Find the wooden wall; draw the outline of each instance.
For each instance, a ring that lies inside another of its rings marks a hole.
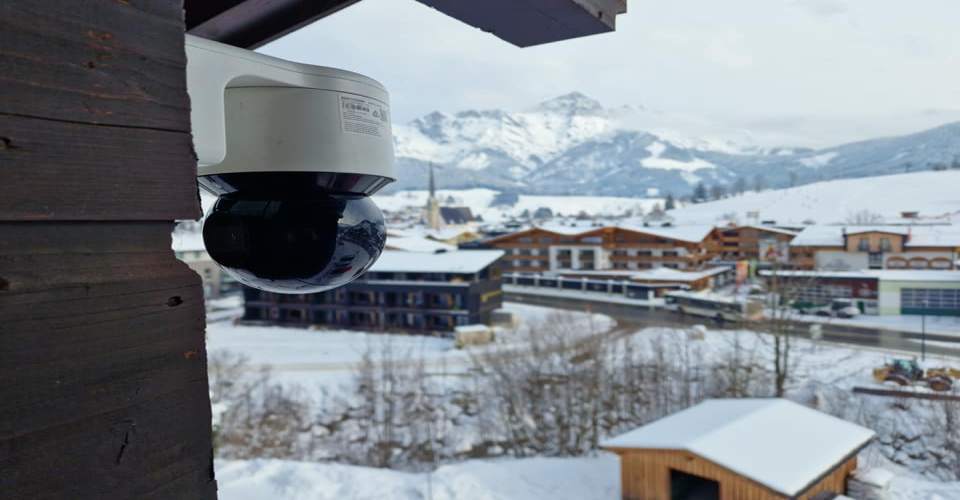
[[[637,450],[619,449],[614,451],[620,456],[622,499],[627,500],[654,500],[670,498],[670,469],[677,470],[720,482],[721,500],[761,500],[784,499],[788,497],[712,462],[685,451],[671,450]],[[823,491],[832,491],[842,493],[846,492],[846,479],[856,467],[855,455],[810,486],[797,499],[806,500]]]
[[[0,8],[0,204],[0,498],[216,498],[207,387],[202,288],[199,277],[174,258],[169,234],[175,219],[196,219],[200,214],[186,90],[182,6],[180,0],[2,0]]]

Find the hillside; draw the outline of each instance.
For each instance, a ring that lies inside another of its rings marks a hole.
[[[751,185],[759,176],[767,186],[780,187],[837,178],[860,177],[931,169],[935,164],[950,164],[960,158],[960,122],[905,136],[870,140],[821,149],[785,147],[770,149],[750,145],[747,133],[742,144],[706,137],[686,137],[669,128],[674,117],[639,107],[608,108],[591,98],[575,91],[521,111],[491,110],[467,110],[454,113],[433,112],[404,125],[394,125],[399,179],[387,191],[424,188],[428,163],[440,166],[439,185],[445,188],[486,188],[535,194],[557,194],[638,196],[653,188],[679,195],[689,193],[697,183],[731,184],[741,177]],[[644,131],[628,124],[642,124]]]
[[[757,222],[748,216],[748,212],[757,212],[760,220],[774,220],[779,224],[801,224],[805,221],[814,221],[821,224],[846,222],[858,213],[866,210],[889,221],[898,218],[902,211],[918,211],[923,218],[960,221],[960,170],[935,172],[925,172],[819,182],[792,188],[748,193],[716,201],[685,206],[668,212],[681,224],[712,224],[733,218],[742,223]]]
[[[637,198],[594,196],[553,196],[520,194],[512,202],[501,203],[498,199],[498,191],[488,189],[478,188],[462,190],[438,190],[437,195],[442,205],[470,207],[474,214],[479,215],[487,222],[496,222],[519,216],[525,212],[533,213],[540,208],[547,208],[555,215],[576,216],[581,210],[596,216],[619,216],[628,211],[635,213],[647,213],[657,204],[663,207],[664,200],[660,198]],[[387,211],[398,211],[410,208],[420,208],[425,206],[428,195],[427,191],[420,190],[374,195],[374,200],[381,209]]]

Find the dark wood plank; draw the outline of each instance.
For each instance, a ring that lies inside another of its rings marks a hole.
[[[174,10],[179,2],[114,2],[100,1],[80,2],[64,1],[4,0],[0,7],[0,113],[20,115],[94,124],[106,124],[189,132],[189,102],[185,88],[185,54],[181,13]]]
[[[0,402],[0,498],[140,499],[144,498],[211,499],[216,497],[207,381],[202,288],[198,276],[174,258],[169,241],[173,220],[200,216],[186,89],[182,5],[178,0],[49,1],[7,0],[0,2]]]
[[[0,220],[152,220],[195,219],[201,215],[196,181],[196,166],[193,158],[192,139],[189,133],[119,127],[95,126],[0,114]]]
[[[248,48],[256,48],[315,21],[334,13],[355,3],[360,0],[186,0],[185,5],[187,30],[191,34],[239,47]]]
[[[120,222],[116,223],[0,223],[0,402],[0,492],[15,492],[14,498],[214,498],[215,488],[211,464],[210,411],[207,390],[203,300],[200,279],[169,251],[171,222]]]

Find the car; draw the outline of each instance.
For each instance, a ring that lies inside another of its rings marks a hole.
[[[803,312],[807,314],[812,314],[824,317],[851,318],[857,317],[861,314],[859,308],[854,304],[852,300],[846,299],[833,299],[830,304],[822,306],[806,308]]]

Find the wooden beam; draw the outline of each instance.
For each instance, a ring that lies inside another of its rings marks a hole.
[[[187,30],[190,34],[239,47],[253,49],[358,2],[360,0],[185,0]]]
[[[614,31],[616,16],[626,12],[626,0],[486,0],[481,2],[456,0],[417,0],[463,22],[488,32],[519,47],[525,47],[602,33]]]
[[[136,0],[101,2],[6,0],[0,4],[2,98],[0,102],[0,402],[0,498],[215,498],[205,344],[203,294],[199,277],[175,258],[170,247],[173,220],[200,216],[186,89],[181,2]]]

